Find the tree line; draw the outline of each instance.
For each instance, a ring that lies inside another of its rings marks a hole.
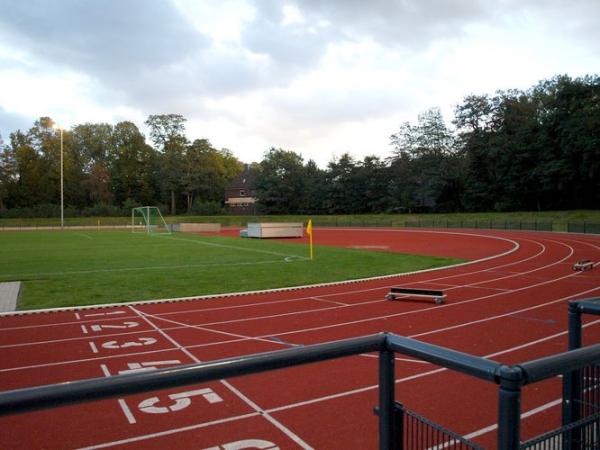
[[[580,209],[597,209],[600,204],[600,79],[597,75],[577,78],[558,76],[541,82],[527,90],[500,91],[493,95],[470,95],[454,108],[453,129],[447,126],[439,109],[433,108],[419,115],[416,123],[405,122],[389,137],[393,150],[391,156],[383,159],[372,155],[357,161],[348,153],[331,161],[325,170],[321,170],[310,160],[306,164],[298,154],[280,149],[271,149],[259,166],[256,189],[260,207],[266,213],[350,213],[496,211]]]
[[[184,212],[202,214],[221,213],[224,187],[243,169],[243,164],[227,149],[215,149],[207,139],[197,139],[191,142],[185,136],[185,117],[175,114],[149,116],[145,123],[150,129],[151,146],[134,123],[126,121],[113,125],[102,123],[89,123],[77,125],[69,130],[63,130],[64,201],[66,215],[117,215],[128,214],[132,207],[143,205],[160,205],[165,213]],[[55,216],[60,200],[60,174],[61,132],[50,117],[42,117],[27,131],[16,131],[10,135],[10,144],[0,149],[0,214],[7,216]]]
[[[596,209],[600,203],[600,78],[596,76],[575,77],[557,76],[540,82],[528,90],[499,91],[494,95],[468,95],[455,108],[451,128],[446,124],[439,109],[433,108],[420,114],[415,123],[405,122],[389,137],[392,150],[389,157],[368,156],[359,161],[347,153],[335,158],[323,169],[311,160],[305,162],[299,153],[277,148],[268,149],[261,161],[253,165],[256,175],[253,186],[260,214],[348,214],[398,212],[511,211],[520,210]],[[214,148],[207,139],[188,140],[185,136],[185,117],[175,114],[149,116],[145,123],[150,131],[151,146],[134,123],[125,121],[117,124],[82,124],[63,131],[65,200],[67,214],[122,214],[139,205],[159,205],[165,213],[216,214],[222,212],[224,188],[243,169],[243,164],[228,150]],[[50,118],[43,117],[28,130],[11,133],[9,145],[0,145],[0,216],[20,215],[56,216],[60,192],[60,133]]]

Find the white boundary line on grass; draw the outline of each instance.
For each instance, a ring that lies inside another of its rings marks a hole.
[[[25,315],[83,310],[133,306],[163,303],[213,299],[218,298],[243,296],[294,291],[305,289],[343,285],[401,277],[417,274],[438,271],[481,263],[506,256],[517,251],[520,247],[519,243],[511,239],[499,236],[482,234],[440,231],[410,230],[376,229],[380,231],[415,233],[424,233],[443,234],[478,237],[505,241],[514,244],[512,248],[504,252],[479,259],[442,267],[387,275],[350,280],[330,282],[299,286],[259,290],[197,296],[159,299],[139,301],[70,307],[51,308],[1,313],[0,316]],[[352,229],[363,231],[373,231],[373,229]]]
[[[246,318],[212,322],[190,325],[181,324],[182,328],[188,326],[197,326],[201,327],[265,319],[338,309],[340,306],[330,306],[332,307],[303,310],[277,314],[250,317]],[[480,281],[467,285],[456,286],[449,289],[476,287],[479,285],[509,278],[519,277],[557,265],[573,254],[573,248],[564,243],[556,241],[549,241],[570,248],[570,253],[561,259],[525,272],[516,272],[500,277]],[[30,342],[10,345],[0,345],[0,348],[5,348],[35,345],[58,342],[85,340],[89,337],[82,337],[45,341]],[[504,293],[518,291],[524,288],[501,290],[491,288],[480,288],[499,292],[492,294],[459,301],[451,305],[457,305],[476,300],[489,298]],[[496,267],[504,267],[525,262],[544,253],[547,248],[539,242],[526,240],[541,246],[542,250],[534,255],[506,264]],[[347,304],[341,304],[337,302],[332,302],[345,308],[380,302],[380,300],[369,300],[369,301]],[[198,311],[203,312],[207,310],[197,310],[179,311],[175,313],[157,313],[152,316],[158,318],[174,314],[178,315]],[[376,287],[345,292],[344,294],[361,293],[384,289],[386,287]],[[102,338],[142,333],[145,331],[133,331],[133,332],[102,334]],[[542,279],[542,285],[577,275],[573,272],[568,275],[557,279]],[[430,283],[438,280],[456,277],[457,275],[449,275],[447,276],[420,281],[424,283]],[[485,269],[458,275],[463,276],[484,272],[493,273],[489,269]],[[284,300],[280,302],[308,300],[316,299],[315,297],[309,296],[291,300]],[[26,327],[6,328],[2,331],[26,328],[37,328],[37,326],[28,326]],[[417,313],[424,310],[411,310],[399,314],[403,315]],[[322,294],[321,297],[340,296],[340,293]],[[68,325],[81,322],[64,323],[43,325],[42,326],[51,326],[64,324]],[[235,307],[211,308],[209,311],[227,309]],[[246,306],[262,305],[271,302],[262,302]],[[537,283],[528,286],[533,287],[541,285]],[[179,327],[173,327],[165,330],[177,329]]]
[[[449,327],[436,329],[408,336],[414,338],[446,331],[452,330],[471,325],[485,322],[541,308],[563,302],[574,297],[600,290],[600,286],[574,293],[554,300],[504,313],[454,325]],[[425,312],[435,308],[440,308],[440,305],[435,307],[381,316],[372,317],[364,319],[290,331],[277,333],[277,336],[283,336],[340,327],[360,323]],[[81,360],[63,361],[29,366],[0,369],[0,373],[9,372],[26,369],[46,367],[68,364],[72,364],[99,359],[109,359],[122,357],[123,355],[105,356],[97,358],[88,358]],[[273,334],[269,334],[250,337],[242,335],[237,339],[215,342],[207,344],[191,345],[187,348],[194,348],[226,344],[234,342],[240,342],[248,340],[259,340],[266,339]],[[483,300],[500,295],[501,293],[466,300],[456,303],[445,305],[443,307],[462,305]],[[559,280],[551,280],[542,283],[538,283],[516,289],[512,292],[523,291],[535,287],[548,284]],[[134,353],[128,356],[172,350],[174,349],[161,349],[156,351],[140,352]],[[574,273],[560,278],[560,280],[567,279],[578,275]],[[197,328],[199,325],[187,325],[181,328]],[[156,316],[151,316],[168,322],[172,320]],[[214,332],[218,334],[218,330],[207,329],[206,331]],[[233,333],[221,332],[223,334],[229,334],[233,335]]]

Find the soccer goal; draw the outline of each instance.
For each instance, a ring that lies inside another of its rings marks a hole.
[[[170,234],[171,231],[160,212],[159,208],[151,206],[132,208],[132,232],[141,232],[157,234]]]

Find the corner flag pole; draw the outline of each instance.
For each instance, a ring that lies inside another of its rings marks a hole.
[[[309,238],[310,259],[310,260],[314,260],[313,245],[313,230],[312,221],[313,220],[309,219],[307,224],[306,231]]]

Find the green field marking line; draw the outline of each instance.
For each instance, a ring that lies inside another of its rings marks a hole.
[[[505,241],[513,244],[513,247],[503,252],[476,260],[468,261],[441,267],[384,275],[347,280],[286,287],[214,294],[200,295],[185,297],[177,297],[114,303],[105,303],[101,304],[46,308],[1,313],[0,316],[21,315],[28,315],[51,312],[76,311],[94,309],[107,309],[124,306],[157,304],[169,302],[196,301],[203,301],[222,298],[246,296],[260,294],[290,292],[313,288],[337,286],[344,286],[376,280],[383,280],[419,274],[441,271],[450,268],[464,267],[503,257],[515,252],[520,248],[519,243],[511,239],[492,235],[485,235],[470,233],[436,231],[436,233],[476,236]],[[426,233],[419,230],[418,232]]]
[[[288,254],[265,250],[259,249],[255,249],[230,245],[222,244],[191,239],[177,238],[170,236],[155,236],[162,239],[166,239],[196,243],[196,244],[214,247],[231,249],[264,254],[279,256],[284,257],[290,257],[308,260],[309,258],[294,254]]]
[[[256,261],[251,261],[232,263],[216,263],[198,264],[178,265],[156,266],[144,266],[124,268],[106,269],[83,270],[73,271],[45,272],[9,274],[3,275],[3,277],[25,277],[42,276],[87,274],[100,273],[136,271],[173,269],[192,268],[201,268],[239,266],[265,264],[274,264],[284,262],[286,263],[306,260],[309,258],[286,257],[286,258],[274,260]],[[31,278],[28,280],[33,280],[36,278]]]

